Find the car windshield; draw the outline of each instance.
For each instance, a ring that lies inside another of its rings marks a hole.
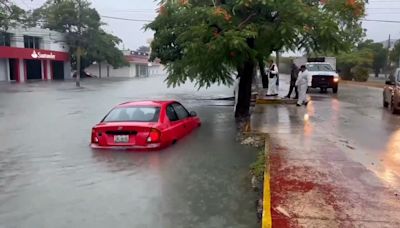
[[[104,119],[103,122],[157,122],[159,118],[160,111],[160,107],[122,107],[120,108],[116,108],[111,111]]]
[[[329,64],[307,64],[307,69],[310,71],[334,71],[331,65]]]

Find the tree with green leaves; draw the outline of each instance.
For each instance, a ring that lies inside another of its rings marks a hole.
[[[21,22],[21,19],[23,21],[25,17],[25,11],[10,1],[8,0],[0,0],[0,32],[9,30],[8,29],[8,28],[13,27],[17,25]]]
[[[337,55],[336,54],[337,62],[337,67],[340,71],[340,75],[342,79],[347,80],[352,80],[354,79],[354,75],[352,71],[355,67],[359,67],[368,68],[371,66],[374,57],[372,51],[369,49],[363,48],[365,49],[359,49],[355,48],[351,51],[347,52],[342,52]]]
[[[375,77],[378,77],[382,69],[386,66],[387,66],[388,54],[388,50],[384,47],[382,43],[374,43],[374,41],[370,39],[360,43],[357,48],[359,50],[367,49],[371,51],[373,57],[371,67],[375,73]]]
[[[77,70],[77,75],[76,79],[77,86],[80,86],[79,76],[83,69],[94,62],[100,63],[104,61],[116,68],[127,64],[122,52],[117,47],[122,41],[117,37],[107,33],[100,27],[105,24],[101,22],[101,18],[96,9],[92,8],[90,3],[86,0],[48,0],[43,6],[32,13],[33,20],[39,21],[39,24],[43,27],[66,34],[65,35],[66,42],[70,48],[70,52],[72,57],[72,67]]]
[[[152,51],[151,55],[152,59],[158,58],[165,64],[169,74],[167,80],[169,85],[176,86],[188,80],[197,82],[198,87],[207,87],[214,83],[231,84],[233,79],[232,73],[236,72],[239,79],[239,94],[235,117],[248,117],[251,95],[251,87],[256,65],[262,66],[274,51],[284,50],[323,51],[329,51],[336,52],[349,49],[362,37],[363,33],[359,20],[364,14],[364,1],[360,0],[278,0],[161,0],[159,14],[154,21],[145,27],[154,31],[155,35],[151,47]]]

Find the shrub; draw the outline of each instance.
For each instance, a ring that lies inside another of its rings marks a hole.
[[[353,70],[354,80],[360,82],[364,82],[368,81],[369,76],[369,72],[368,68],[360,66],[357,66],[353,68]]]

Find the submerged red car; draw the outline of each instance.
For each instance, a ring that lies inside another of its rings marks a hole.
[[[142,150],[161,149],[175,143],[201,125],[200,120],[195,112],[188,112],[186,108],[177,101],[143,101],[139,102],[129,102],[118,105],[111,110],[97,125],[92,128],[91,141],[91,147],[98,149],[107,149],[111,148],[120,149],[133,149]]]

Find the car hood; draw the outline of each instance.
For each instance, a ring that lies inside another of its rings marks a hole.
[[[313,75],[329,76],[338,76],[338,74],[336,72],[332,71],[309,71],[310,74]]]

